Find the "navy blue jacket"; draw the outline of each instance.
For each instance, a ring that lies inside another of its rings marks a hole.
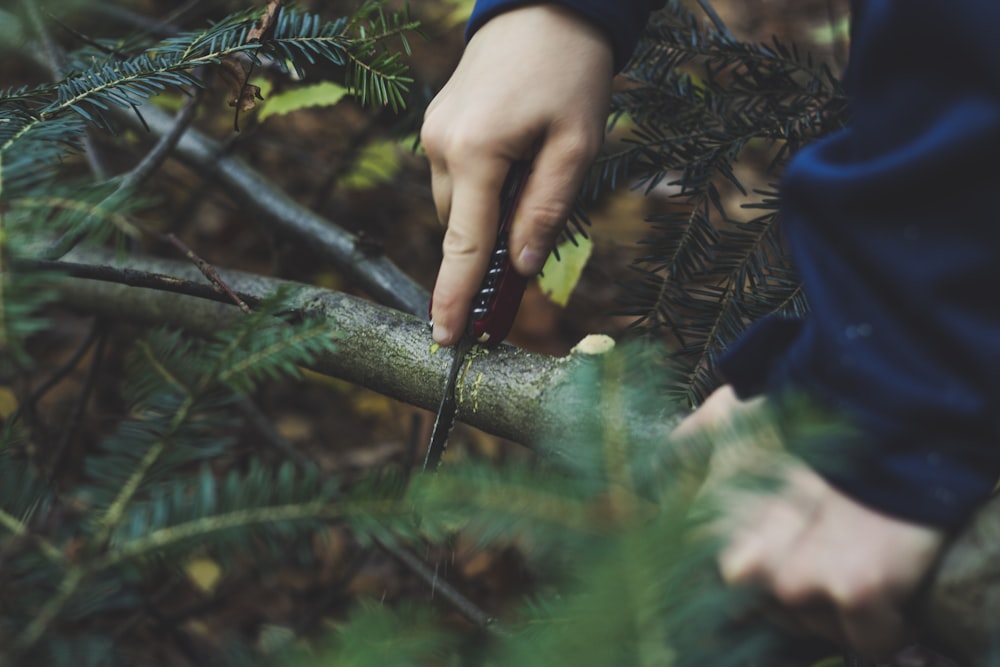
[[[722,370],[741,394],[803,392],[848,416],[861,435],[859,466],[823,471],[834,484],[863,503],[896,516],[943,527],[955,527],[990,494],[1000,476],[1000,41],[995,34],[1000,22],[1000,2],[993,0],[858,0],[852,3],[851,63],[846,76],[852,119],[850,127],[800,150],[789,165],[782,183],[782,226],[812,308],[804,321],[766,319],[753,327],[730,350]],[[620,67],[627,58],[654,3],[647,0],[561,0],[558,4],[577,10],[608,30]],[[495,13],[526,3],[516,0],[479,0],[470,23],[470,33]]]

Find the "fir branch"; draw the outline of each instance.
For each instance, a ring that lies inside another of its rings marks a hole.
[[[13,516],[0,509],[0,525],[16,537],[21,538],[28,535],[28,528],[23,523]]]
[[[122,543],[113,548],[101,559],[95,563],[95,568],[102,569],[114,567],[128,561],[163,553],[178,545],[198,539],[205,540],[213,535],[238,528],[247,528],[265,525],[284,525],[292,522],[343,519],[349,512],[347,508],[324,501],[310,501],[296,504],[241,509],[199,518],[152,531],[142,537]],[[392,504],[380,503],[375,514],[386,513]],[[366,508],[369,512],[374,508]]]
[[[664,360],[673,370],[673,388],[692,405],[697,405],[717,382],[713,374],[717,354],[753,320],[785,307],[804,309],[804,300],[795,296],[797,279],[778,238],[774,201],[766,201],[759,206],[772,212],[746,224],[732,220],[721,195],[723,185],[734,189],[745,200],[751,196],[736,176],[735,163],[744,158],[769,156],[771,174],[780,172],[791,152],[808,140],[836,129],[846,121],[844,94],[827,67],[776,40],[771,44],[750,44],[734,39],[707,3],[700,3],[713,25],[704,27],[682,3],[672,1],[649,28],[627,71],[634,84],[615,97],[613,118],[626,115],[636,123],[624,149],[597,162],[589,187],[596,193],[602,186],[601,181],[621,182],[627,177],[648,191],[665,182],[680,190],[674,197],[678,211],[650,219],[651,231],[643,242],[649,250],[633,264],[634,277],[624,283],[623,313],[635,317],[635,330],[654,337],[672,338],[678,349]]]
[[[256,345],[241,358],[230,364],[221,366],[216,376],[219,382],[237,387],[247,387],[247,381],[264,376],[274,377],[280,374],[284,375],[296,373],[296,362],[311,363],[318,354],[331,351],[335,346],[332,340],[331,328],[327,322],[317,322],[290,335],[282,335],[278,340],[268,341],[266,345]],[[260,341],[260,333],[258,329],[256,341]]]
[[[38,641],[42,638],[84,581],[87,575],[87,569],[80,565],[74,565],[67,570],[66,574],[60,582],[56,594],[49,599],[27,626],[12,642],[6,656],[15,660],[36,645]]]
[[[127,507],[153,467],[158,461],[166,449],[170,438],[187,418],[194,403],[193,397],[188,397],[175,414],[165,434],[147,450],[132,473],[121,487],[114,500],[104,513],[99,523],[91,543],[95,545],[102,545],[122,519]]]

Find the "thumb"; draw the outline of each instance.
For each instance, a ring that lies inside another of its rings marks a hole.
[[[519,204],[510,233],[511,260],[516,270],[523,275],[530,276],[537,274],[543,266],[567,220],[590,163],[597,151],[599,145],[592,142],[584,143],[577,139],[547,140],[534,158],[532,171]]]

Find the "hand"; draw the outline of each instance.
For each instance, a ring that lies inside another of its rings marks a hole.
[[[512,162],[533,157],[533,169],[513,223],[510,240],[513,267],[525,276],[539,272],[567,218],[588,166],[602,144],[614,65],[611,46],[601,30],[571,11],[552,5],[538,4],[511,10],[490,20],[475,33],[451,79],[428,107],[421,136],[430,161],[434,200],[441,222],[447,226],[443,247],[444,256],[433,294],[434,341],[445,346],[456,342],[464,328],[472,299],[483,278],[495,240],[500,190]]]
[[[770,615],[787,630],[823,637],[850,647],[871,660],[883,660],[912,639],[903,609],[933,564],[944,542],[944,532],[884,515],[858,503],[837,490],[799,460],[779,453],[774,446],[778,431],[764,427],[754,438],[757,442],[741,442],[721,455],[718,467],[714,462],[705,493],[713,497],[723,516],[718,526],[724,543],[719,562],[722,578],[732,586],[757,586],[777,605]],[[765,400],[740,401],[728,386],[714,394],[679,427],[681,436],[700,435],[721,443],[732,419],[744,421],[728,433],[738,433],[748,417],[766,410]],[[765,467],[779,471],[780,488],[768,491],[753,491],[724,484],[723,478],[734,476],[741,469]]]

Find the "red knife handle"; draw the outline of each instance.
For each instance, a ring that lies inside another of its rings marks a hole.
[[[513,164],[504,183],[500,199],[500,215],[496,241],[482,285],[473,300],[467,332],[477,343],[488,348],[497,346],[506,338],[512,326],[520,305],[528,280],[516,271],[510,261],[509,236],[517,206],[530,173],[530,162],[522,161]]]

